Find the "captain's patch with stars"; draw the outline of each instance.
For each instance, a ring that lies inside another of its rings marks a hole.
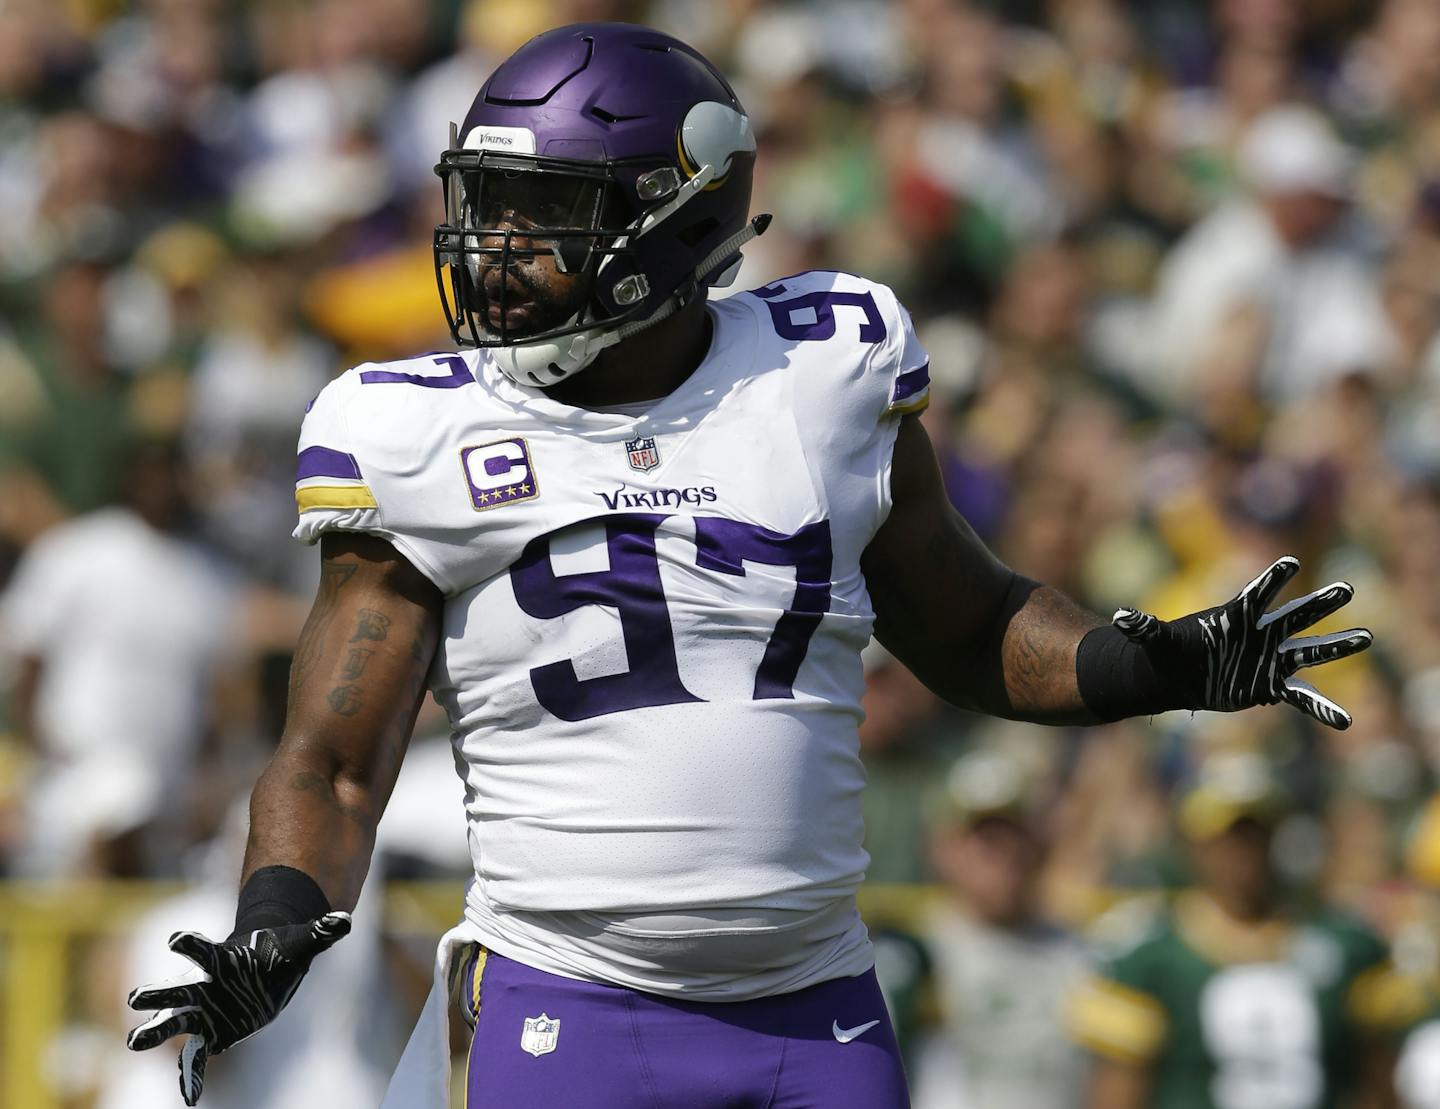
[[[461,461],[473,507],[477,510],[487,510],[533,499],[540,495],[527,443],[522,437],[462,448]]]

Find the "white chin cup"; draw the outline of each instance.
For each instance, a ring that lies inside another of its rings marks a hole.
[[[596,328],[533,343],[521,343],[492,348],[491,355],[497,367],[510,379],[525,387],[542,388],[555,385],[585,368],[607,347],[619,340],[617,330]]]

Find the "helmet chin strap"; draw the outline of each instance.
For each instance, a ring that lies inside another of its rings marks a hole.
[[[678,310],[695,288],[693,283],[685,293],[678,293],[667,300],[651,316],[616,327],[588,329],[554,339],[493,348],[492,355],[499,369],[519,384],[542,388],[557,384],[590,365],[602,351],[645,329],[657,324]],[[573,317],[569,323],[573,324],[579,317]]]
[[[524,386],[543,388],[557,384],[592,363],[605,348],[619,341],[618,329],[593,328],[552,339],[492,348],[491,356],[499,369],[515,382]]]
[[[587,329],[552,339],[492,348],[492,357],[499,369],[519,385],[542,388],[555,385],[590,365],[603,350],[661,322],[685,305],[700,287],[700,281],[710,276],[746,244],[766,230],[772,218],[768,213],[754,217],[740,230],[723,242],[700,263],[690,281],[647,318],[614,326]],[[578,322],[578,314],[566,324]]]

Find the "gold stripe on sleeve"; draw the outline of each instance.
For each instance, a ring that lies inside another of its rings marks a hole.
[[[301,513],[322,509],[374,508],[379,507],[369,487],[364,485],[348,486],[310,486],[297,489],[295,495],[298,508]]]
[[[930,402],[930,394],[928,387],[917,396],[906,401],[890,405],[885,411],[885,415],[907,415],[922,412],[927,408]]]

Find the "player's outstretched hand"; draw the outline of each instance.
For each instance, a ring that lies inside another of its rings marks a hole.
[[[148,1050],[179,1034],[189,1034],[179,1056],[181,1094],[187,1106],[195,1106],[202,1092],[207,1054],[216,1054],[249,1037],[276,1017],[294,994],[313,959],[351,931],[349,913],[335,911],[306,923],[262,929],[218,943],[191,931],[172,934],[168,946],[194,963],[202,977],[139,987],[127,999],[132,1009],[157,1012],[128,1035],[127,1045],[132,1051]]]
[[[1336,660],[1366,650],[1373,640],[1369,629],[1356,628],[1321,636],[1296,635],[1347,604],[1354,594],[1352,585],[1338,581],[1269,612],[1265,610],[1301,567],[1297,559],[1287,555],[1277,560],[1225,605],[1168,621],[1128,608],[1118,609],[1112,623],[1143,650],[1157,672],[1191,691],[1195,707],[1226,712],[1285,701],[1324,724],[1343,731],[1353,722],[1349,713],[1295,675],[1298,670]]]

